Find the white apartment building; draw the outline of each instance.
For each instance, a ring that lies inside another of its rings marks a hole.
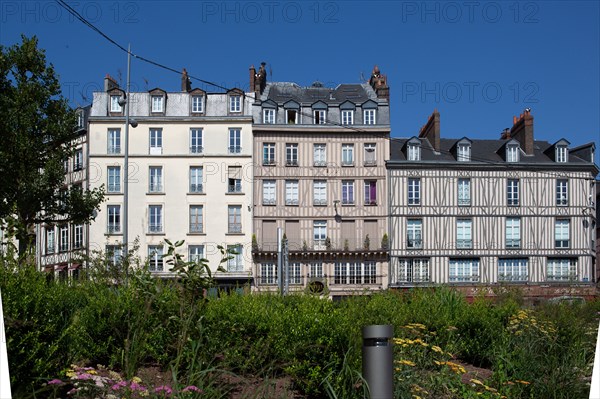
[[[124,223],[128,223],[128,240],[130,244],[138,237],[140,255],[148,259],[150,271],[160,277],[172,276],[161,257],[167,250],[164,240],[185,240],[185,259],[207,258],[214,272],[222,257],[216,246],[235,249],[239,253],[223,265],[227,272],[213,274],[222,288],[240,286],[251,282],[252,260],[250,250],[252,226],[252,113],[250,99],[240,89],[233,89],[225,93],[208,93],[198,89],[191,89],[185,69],[182,76],[182,92],[168,92],[158,88],[145,92],[129,93],[130,112],[129,144],[128,221],[123,219],[124,201],[125,107],[120,102],[126,94],[110,76],[106,77],[104,91],[95,93],[89,122],[89,179],[91,188],[105,185],[107,196],[96,219],[90,226],[89,245],[92,250],[102,250],[116,259],[122,254],[123,230]]]

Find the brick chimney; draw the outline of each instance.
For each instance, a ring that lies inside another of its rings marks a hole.
[[[104,91],[108,91],[115,88],[119,88],[119,86],[116,80],[108,74],[107,73],[104,79]]]
[[[426,138],[430,143],[433,147],[436,152],[439,152],[441,147],[440,144],[440,115],[436,108],[430,116],[426,124],[421,127],[419,134],[419,138]]]
[[[533,155],[534,151],[533,119],[533,118],[528,107],[518,118],[514,115],[513,120],[513,125],[508,136],[517,140],[520,142],[521,146],[526,155]]]
[[[266,67],[265,69],[266,63],[262,61],[258,71],[252,65],[249,70],[250,76],[250,90],[255,93],[255,98],[258,99],[263,92],[266,86],[267,78]]]
[[[249,91],[255,91],[255,86],[256,70],[253,64],[249,69]]]
[[[181,79],[181,91],[184,92],[190,92],[191,90],[191,81],[185,68],[183,68]]]
[[[389,103],[389,88],[387,84],[387,76],[381,74],[379,69],[377,65],[375,65],[370,78],[369,83],[376,93],[378,98],[386,99]]]
[[[501,136],[501,140],[509,140],[511,138],[510,129],[511,128],[506,128],[502,131]]]

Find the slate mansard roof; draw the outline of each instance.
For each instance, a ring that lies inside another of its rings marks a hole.
[[[334,88],[323,87],[316,84],[309,87],[301,87],[295,83],[283,82],[272,82],[267,84],[266,90],[260,100],[271,100],[277,103],[283,103],[292,100],[304,105],[309,105],[321,100],[329,105],[339,105],[347,101],[359,105],[369,100],[377,101],[377,97],[375,93],[368,84],[341,84]]]

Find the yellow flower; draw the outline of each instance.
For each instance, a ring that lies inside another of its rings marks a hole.
[[[66,375],[67,377],[72,378],[76,376],[76,374],[73,370],[69,369],[68,371],[67,369]]]
[[[480,380],[476,379],[470,379],[470,383],[471,382],[478,385],[482,385],[482,386],[484,385]]]
[[[436,352],[444,354],[442,353],[444,353],[442,349],[438,346],[434,345],[431,348],[432,350]]]
[[[96,370],[92,369],[93,370],[88,370],[87,373],[92,375],[96,375],[98,374]]]
[[[397,362],[397,363],[413,367],[417,365],[413,362],[408,360],[401,360]]]
[[[131,381],[139,384],[140,383],[142,382],[141,378],[140,378],[136,376],[134,376]]]
[[[529,385],[531,383],[526,381],[520,380],[515,380],[515,382],[525,385]]]

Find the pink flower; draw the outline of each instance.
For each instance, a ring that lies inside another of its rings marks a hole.
[[[76,388],[75,388],[71,389],[71,390],[67,392],[67,395],[72,395],[78,392],[78,389]]]
[[[79,373],[76,375],[76,379],[83,380],[87,380],[92,379],[92,375],[91,375],[87,373]]]
[[[172,393],[172,389],[168,386],[163,385],[163,386],[156,387],[154,390],[155,393],[162,392],[163,392],[168,395],[169,395]]]
[[[130,388],[132,391],[136,391],[137,390],[142,392],[147,390],[145,386],[141,385],[136,382],[131,382]]]
[[[181,391],[184,392],[199,392],[199,393],[203,392],[202,389],[199,388],[193,385],[191,385],[186,387]]]
[[[63,383],[63,381],[59,379],[53,379],[48,382],[48,385],[62,385]]]

